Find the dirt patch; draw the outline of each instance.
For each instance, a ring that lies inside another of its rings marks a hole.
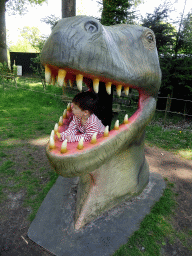
[[[192,161],[188,160],[184,160],[173,154],[155,147],[150,147],[146,146],[146,157],[150,167],[150,171],[159,173],[170,181],[175,184],[173,188],[175,193],[177,194],[177,207],[171,221],[172,224],[177,231],[181,231],[185,233],[192,229],[192,218],[191,213],[192,205]],[[23,255],[32,256],[43,255],[47,256],[52,254],[42,248],[30,240],[27,235],[30,223],[27,219],[31,211],[30,207],[24,208],[22,205],[26,193],[24,190],[16,193],[13,193],[6,189],[7,200],[4,203],[0,205],[0,215],[1,219],[0,228],[0,255],[12,256]],[[46,139],[42,140],[37,140],[24,143],[18,150],[10,149],[5,154],[9,155],[9,160],[13,160],[17,165],[13,167],[19,172],[22,172],[30,168],[36,169],[38,171],[34,174],[39,177],[44,176],[42,183],[46,183],[48,179],[45,172],[52,170],[45,154],[45,147]],[[179,256],[187,256],[192,254],[179,240],[172,245],[167,241],[166,245],[162,247],[161,255],[170,256],[174,255]],[[32,166],[29,162],[32,161]]]

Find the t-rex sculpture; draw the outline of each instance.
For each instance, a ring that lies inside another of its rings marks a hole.
[[[45,68],[46,81],[48,82],[58,76],[58,84],[62,86],[67,80],[76,81],[78,89],[82,91],[82,81],[89,87],[92,83],[95,93],[99,90],[105,91],[105,86],[107,94],[111,95],[111,85],[116,86],[117,94],[120,95],[123,87],[126,95],[128,93],[129,87],[138,90],[139,94],[138,110],[127,120],[126,118],[123,124],[118,125],[104,136],[96,141],[86,142],[80,146],[76,143],[68,143],[67,149],[61,150],[61,142],[56,140],[47,146],[46,151],[49,160],[52,166],[57,173],[64,177],[70,177],[79,176],[76,206],[75,229],[79,229],[92,220],[96,218],[106,211],[140,193],[148,183],[149,177],[149,170],[144,153],[144,140],[145,128],[151,119],[155,111],[156,105],[156,98],[160,85],[161,75],[154,33],[149,29],[141,26],[127,25],[103,26],[95,19],[91,17],[79,16],[61,19],[54,28],[50,36],[46,42],[42,51],[41,57],[41,61]],[[63,122],[64,127],[70,115],[70,109],[68,109]],[[49,140],[53,140],[52,136]]]

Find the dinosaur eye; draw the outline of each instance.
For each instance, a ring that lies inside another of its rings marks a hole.
[[[94,33],[98,31],[98,24],[96,22],[92,21],[89,21],[85,23],[85,30],[89,33]]]
[[[149,43],[151,43],[155,40],[154,39],[152,35],[147,35],[147,39]]]
[[[150,50],[154,49],[156,47],[156,43],[155,36],[152,30],[148,29],[147,28],[144,32],[142,39],[144,46]]]

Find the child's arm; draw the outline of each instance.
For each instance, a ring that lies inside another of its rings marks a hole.
[[[77,132],[77,126],[75,118],[74,117],[72,121],[71,121],[67,130],[61,133],[60,132],[61,140],[64,141],[65,139],[69,139],[69,136],[73,134],[76,134]]]
[[[78,142],[83,136],[85,142],[86,141],[91,141],[91,139],[94,133],[97,132],[98,132],[98,128],[97,123],[93,122],[89,123],[86,127],[86,132],[81,134],[78,134],[78,135],[74,133],[69,134],[69,133],[67,134],[68,138],[68,142]]]

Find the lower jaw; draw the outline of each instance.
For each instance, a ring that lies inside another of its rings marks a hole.
[[[57,141],[55,149],[51,149],[47,145],[46,152],[49,160],[55,171],[61,176],[70,178],[76,176],[80,177],[77,194],[75,221],[75,230],[80,229],[93,220],[108,210],[142,192],[142,191],[148,183],[149,177],[149,170],[144,153],[144,138],[145,128],[154,114],[156,106],[156,102],[154,98],[146,95],[140,91],[139,103],[137,111],[130,118],[128,124],[123,124],[119,126],[119,130],[111,130],[108,137],[99,138],[96,144],[85,143],[82,150],[77,149],[77,143],[71,143],[67,152],[63,154],[60,152],[61,142]]]
[[[148,183],[149,179],[149,169],[144,153],[144,132],[138,135],[138,139],[131,145],[117,152],[111,159],[107,161],[97,169],[87,174],[81,176],[78,184],[76,205],[75,222],[75,229],[78,230],[88,223],[112,208],[141,193]]]
[[[129,120],[129,124],[123,124],[119,126],[119,130],[111,130],[108,137],[102,137],[98,139],[96,144],[92,144],[89,142],[84,143],[84,146],[82,150],[77,149],[77,143],[68,143],[68,148],[66,153],[62,154],[60,151],[61,146],[61,142],[57,140],[55,149],[50,149],[49,145],[47,145],[46,150],[47,155],[50,162],[53,167],[58,174],[64,177],[68,177],[81,176],[93,171],[97,169],[107,161],[113,158],[116,153],[126,148],[138,138],[138,134],[142,133],[154,114],[156,103],[155,99],[151,97],[145,97],[145,95],[140,95],[139,104],[139,108]]]

